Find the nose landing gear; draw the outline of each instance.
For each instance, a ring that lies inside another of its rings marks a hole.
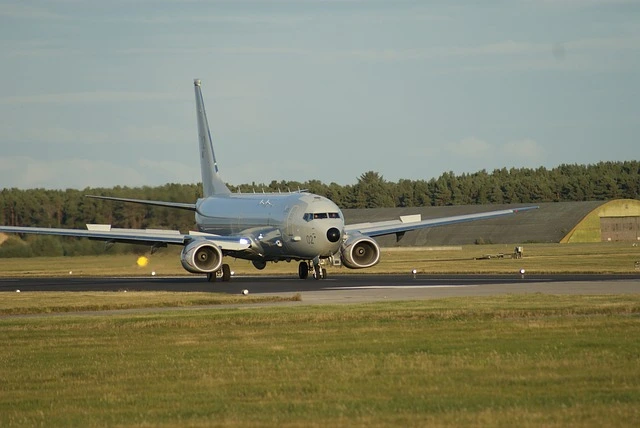
[[[326,269],[321,266],[319,257],[317,257],[311,261],[302,261],[299,263],[299,267],[298,271],[300,279],[307,279],[310,271],[311,271],[315,280],[326,279],[327,273]]]

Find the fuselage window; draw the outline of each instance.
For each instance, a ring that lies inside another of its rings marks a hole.
[[[335,212],[331,212],[333,213],[329,213],[329,218],[336,219],[336,218],[340,218],[340,217],[339,213]]]
[[[326,213],[314,213],[313,216],[314,219],[324,219],[328,218],[328,214]]]

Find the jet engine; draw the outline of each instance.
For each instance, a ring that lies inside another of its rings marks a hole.
[[[212,243],[205,241],[195,241],[185,246],[181,253],[181,263],[184,269],[192,273],[210,273],[219,270],[222,264],[223,255],[219,247]]]
[[[380,248],[376,241],[361,234],[354,234],[349,236],[347,240],[343,244],[341,248],[341,260],[344,266],[352,269],[367,268],[372,266],[378,263],[380,258]]]

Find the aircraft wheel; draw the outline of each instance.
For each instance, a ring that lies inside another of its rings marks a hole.
[[[318,265],[319,266],[314,266],[314,279],[318,280],[322,279],[322,268]]]
[[[327,275],[327,270],[324,268],[322,268],[322,279],[326,279]]]
[[[207,278],[208,282],[216,282],[217,277],[216,272],[210,272],[208,273],[207,274]]]
[[[227,264],[223,264],[222,267],[222,281],[224,282],[228,282],[231,278],[231,273],[230,266]]]
[[[298,268],[299,278],[302,279],[307,279],[308,277],[309,271],[308,264],[305,262],[303,261],[299,263],[299,270]]]

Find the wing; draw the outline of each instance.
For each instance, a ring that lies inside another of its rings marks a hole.
[[[89,198],[105,200],[139,204],[148,205],[160,206],[165,207],[182,209],[194,211],[196,210],[196,204],[187,203],[169,202],[162,201],[144,200],[125,198],[103,196],[89,195],[84,195]]]
[[[514,214],[521,211],[525,211],[540,208],[537,206],[530,206],[517,208],[480,213],[456,216],[438,218],[434,219],[422,220],[420,215],[401,216],[399,220],[386,221],[369,223],[364,223],[345,225],[345,232],[358,232],[366,236],[373,237],[396,233],[402,233],[408,231],[419,229],[446,225],[494,218]]]
[[[195,232],[190,232],[186,234],[176,231],[153,229],[120,229],[112,228],[108,225],[87,225],[88,229],[72,229],[4,226],[0,226],[0,232],[31,234],[53,235],[71,237],[81,237],[115,243],[121,243],[140,244],[156,246],[164,246],[168,244],[179,245],[186,245],[195,240],[208,240],[219,246],[222,250],[233,251],[241,251],[250,247],[251,239],[243,236],[225,236]]]

